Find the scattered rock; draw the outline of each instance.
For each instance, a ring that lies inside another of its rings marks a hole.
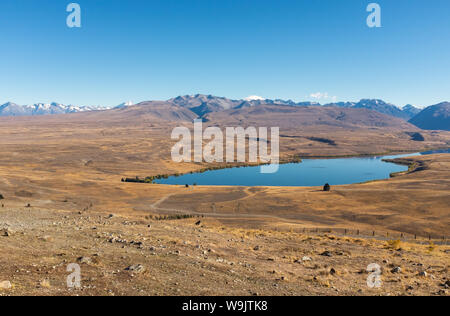
[[[124,270],[136,273],[142,273],[146,271],[144,270],[146,270],[144,266],[140,264],[136,264],[138,265],[134,265],[130,266]]]
[[[92,264],[92,261],[90,257],[81,257],[77,259],[77,262],[81,264],[85,264],[89,265]]]
[[[402,271],[401,267],[396,267],[392,269],[391,272],[391,273],[395,274],[402,273]]]
[[[312,261],[312,259],[310,257],[306,256],[305,255],[302,259],[303,262]]]
[[[418,276],[423,277],[427,277],[428,275],[429,274],[425,271],[421,271],[423,272],[419,272]]]
[[[258,251],[262,248],[259,246],[255,246],[253,250],[256,251]]]
[[[49,242],[53,241],[53,238],[50,236],[44,236],[40,238],[40,240],[45,242]]]
[[[0,232],[0,236],[5,237],[9,237],[13,234],[12,233],[9,229],[5,228],[6,229],[1,229]]]
[[[198,226],[203,222],[199,221],[198,221],[194,224],[197,226]]]
[[[0,283],[0,289],[3,290],[8,290],[12,288],[12,283],[11,285],[10,281],[3,281],[1,282]]]
[[[326,251],[320,254],[321,256],[332,257],[333,256],[331,252],[330,251]]]

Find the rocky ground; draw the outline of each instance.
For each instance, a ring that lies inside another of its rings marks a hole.
[[[303,234],[265,230],[255,230],[226,227],[210,217],[173,220],[157,220],[142,216],[125,216],[89,211],[80,212],[20,207],[0,207],[0,246],[2,253],[0,260],[0,295],[231,295],[449,295],[450,279],[448,270],[450,246],[427,244],[421,245],[394,241],[390,242],[335,236],[331,234]],[[367,267],[374,262],[381,267],[381,287],[370,289],[367,284],[368,276]],[[81,288],[67,288],[67,278],[72,272],[67,272],[67,268],[73,262],[81,267]]]

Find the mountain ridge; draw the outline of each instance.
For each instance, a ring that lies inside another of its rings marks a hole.
[[[403,119],[407,121],[420,112],[420,109],[410,105],[400,108],[394,105],[379,99],[363,99],[358,102],[342,102],[330,103],[322,105],[317,102],[306,101],[304,102],[296,102],[291,100],[275,99],[265,99],[260,97],[252,96],[245,99],[237,100],[230,99],[223,97],[217,97],[210,95],[195,94],[197,95],[190,95],[180,96],[167,101],[180,106],[188,108],[201,117],[214,112],[219,112],[224,110],[235,109],[265,105],[307,106],[341,107],[352,108],[363,108]]]
[[[101,110],[110,109],[105,107],[97,106],[82,106],[66,105],[54,102],[50,103],[38,103],[31,105],[19,105],[12,102],[8,102],[0,106],[0,116],[36,116],[45,115],[66,114],[82,112],[91,111],[97,111]]]
[[[441,103],[428,107],[409,120],[410,123],[422,129],[429,130],[443,130],[450,131],[450,102],[441,102]]]
[[[363,108],[402,119],[408,121],[421,112],[421,109],[408,104],[402,108],[379,99],[363,99],[358,102],[337,102],[325,104],[310,101],[296,102],[292,100],[274,99],[266,99],[261,97],[253,96],[243,99],[236,100],[217,96],[201,94],[179,96],[165,101],[146,101],[138,104],[147,104],[153,102],[165,102],[169,104],[173,104],[186,109],[196,114],[198,117],[203,118],[212,113],[225,111],[233,109],[251,108],[263,105],[273,105],[299,107],[317,106],[328,107],[351,108]],[[30,116],[77,113],[80,112],[127,108],[136,105],[132,102],[126,102],[114,107],[86,106],[63,105],[55,102],[47,104],[45,103],[39,103],[32,105],[20,105],[10,102],[0,105],[0,116]],[[187,115],[184,112],[183,116]]]

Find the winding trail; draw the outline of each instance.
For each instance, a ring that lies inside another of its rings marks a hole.
[[[178,193],[171,193],[160,199],[151,205],[150,206],[153,210],[158,211],[177,212],[186,212],[182,210],[172,209],[162,208],[158,206],[168,199],[172,196],[176,195]]]

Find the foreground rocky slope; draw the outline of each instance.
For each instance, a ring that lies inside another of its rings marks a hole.
[[[26,208],[12,205],[0,209],[0,220],[4,233],[0,238],[2,253],[0,260],[0,295],[253,295],[447,295],[450,282],[448,276],[449,246],[377,241],[367,239],[336,236],[332,234],[308,234],[226,227],[209,218],[177,220],[152,220],[142,216],[122,216],[92,211],[72,212],[35,208]],[[382,287],[370,289],[367,284],[367,266],[376,262],[381,268]],[[67,287],[68,267],[72,262],[81,266],[81,289],[71,289]]]

